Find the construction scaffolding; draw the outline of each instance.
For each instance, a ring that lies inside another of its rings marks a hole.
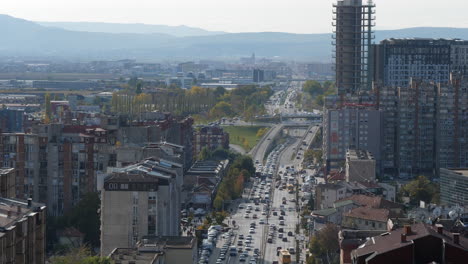
[[[339,0],[333,6],[333,25],[335,28],[333,32],[332,41],[335,62],[336,80],[336,85],[341,98],[347,95],[355,95],[360,93],[360,91],[370,91],[372,88],[372,77],[369,71],[369,53],[374,35],[373,28],[375,25],[375,6],[371,0],[366,4],[362,4],[363,0]]]

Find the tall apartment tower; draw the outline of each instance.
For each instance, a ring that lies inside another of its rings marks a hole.
[[[375,6],[371,0],[367,1],[367,4],[363,4],[363,0],[339,0],[333,6],[333,26],[335,27],[333,37],[334,41],[332,43],[335,47],[334,53],[336,76],[336,84],[342,103],[345,96],[359,93],[362,90],[371,90],[371,85],[370,74],[368,73],[369,57],[369,52],[372,40],[374,38],[373,34]]]

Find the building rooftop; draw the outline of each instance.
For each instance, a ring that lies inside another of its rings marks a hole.
[[[8,174],[12,172],[13,170],[14,172],[14,168],[0,168],[0,175]]]
[[[412,225],[402,228],[373,237],[357,249],[352,252],[353,256],[363,256],[371,254],[375,252],[379,254],[397,249],[408,245],[415,242],[417,239],[428,236],[439,238],[446,243],[461,249],[468,250],[468,239],[461,236],[460,235],[458,244],[454,243],[453,238],[453,234],[442,229],[439,234],[436,226],[433,226],[422,223]],[[402,242],[402,234],[406,234],[406,242]]]
[[[164,253],[159,251],[141,252],[135,248],[115,248],[108,256],[117,263],[126,264],[131,264],[129,263],[138,264],[149,264],[158,263],[158,258]]]
[[[403,205],[386,200],[383,197],[379,196],[371,196],[359,194],[356,194],[349,197],[345,198],[344,198],[334,203],[350,200],[357,204],[358,205],[368,207],[381,209],[383,208],[388,209],[399,208],[403,208]]]
[[[378,209],[367,207],[357,207],[348,212],[344,214],[344,216],[349,217],[368,220],[375,221],[383,222],[387,222],[389,218],[390,213],[388,209]]]
[[[355,160],[374,160],[374,158],[371,152],[365,150],[355,149],[350,149],[348,150],[347,151],[347,159],[350,160],[354,161]]]
[[[467,176],[468,178],[468,169],[451,169],[453,170],[449,170],[456,173],[462,176]]]
[[[33,214],[37,212],[45,209],[45,205],[43,204],[32,202],[32,200],[23,200],[7,198],[0,198],[0,232],[2,228],[8,228],[15,225],[19,221],[24,217],[30,214]]]

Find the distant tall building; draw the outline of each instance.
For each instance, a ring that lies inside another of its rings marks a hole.
[[[451,72],[457,72],[466,73],[468,62],[468,41],[456,39],[438,39],[412,38],[410,39],[387,39],[380,42],[380,44],[374,45],[371,50],[372,64],[370,68],[372,73],[372,77],[374,81],[383,85],[395,87],[407,86],[412,78],[427,82],[444,83],[448,83]]]
[[[363,4],[363,0],[339,0],[333,5],[334,21],[335,30],[333,35],[335,48],[336,84],[338,91],[343,101],[343,97],[349,94],[356,94],[362,90],[371,90],[371,81],[368,73],[369,53],[372,39],[374,38],[372,29],[374,25],[375,16],[373,15],[375,6],[371,0],[368,1],[367,4]]]
[[[253,82],[263,82],[265,80],[264,75],[265,74],[264,70],[256,69],[254,69],[253,72]]]

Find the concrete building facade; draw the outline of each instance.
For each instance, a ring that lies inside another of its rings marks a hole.
[[[137,164],[119,169],[115,168],[112,174],[105,179],[101,205],[101,255],[106,256],[115,248],[132,248],[145,236],[179,236],[181,199],[180,200],[181,187],[183,182],[182,165],[169,162],[164,160],[149,158]]]
[[[333,44],[335,47],[334,53],[336,76],[336,85],[338,89],[338,93],[342,96],[350,94],[356,94],[362,90],[370,90],[370,81],[368,74],[368,66],[369,50],[373,36],[373,29],[375,19],[374,12],[375,5],[370,1],[364,5],[362,0],[338,0],[333,6],[334,32],[333,36],[334,40]]]
[[[340,166],[344,166],[346,159],[346,154],[348,149],[359,149],[369,151],[373,154],[378,167],[381,155],[381,148],[382,120],[383,112],[367,107],[356,107],[352,106],[341,109],[325,109],[323,121],[323,150],[324,160],[326,161],[327,169],[336,168]]]
[[[452,206],[457,205],[462,206],[468,204],[468,169],[450,169],[440,168],[440,196],[442,204]]]
[[[0,264],[46,264],[46,207],[42,204],[35,203],[30,199],[26,201],[24,200],[0,198]]]
[[[15,169],[13,168],[0,168],[0,197],[7,198],[15,198],[16,196],[16,180]]]

